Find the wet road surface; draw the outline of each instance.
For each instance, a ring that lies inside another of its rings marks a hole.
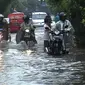
[[[16,44],[15,39],[15,35],[17,34],[11,34],[12,38],[12,43],[11,41],[8,45],[7,43],[5,49],[3,52],[0,52],[0,85],[85,85],[85,63],[84,59],[78,59],[76,55],[75,55],[76,53],[73,54],[72,51],[69,55],[57,56],[50,56],[45,53],[44,54],[43,47],[43,28],[37,28],[36,33],[36,38],[38,42],[31,50],[25,50],[25,48],[23,44]],[[81,58],[81,55],[80,56]]]

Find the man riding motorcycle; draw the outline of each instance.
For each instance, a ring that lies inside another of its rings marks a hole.
[[[69,49],[68,51],[66,45],[67,41],[70,41],[70,43],[73,42],[73,35],[74,31],[73,27],[70,22],[70,21],[66,19],[66,14],[63,12],[61,12],[60,15],[60,20],[57,22],[56,23],[52,30],[54,31],[61,32],[60,39],[61,37],[62,43],[62,48],[63,46],[62,50],[63,54],[70,52],[69,51]]]
[[[0,33],[2,33],[2,40],[8,40],[8,38],[9,34],[7,21],[4,19],[4,15],[0,14]]]
[[[34,33],[35,29],[35,26],[33,26],[32,22],[29,18],[29,16],[25,15],[23,18],[24,21],[21,25],[21,29],[20,29],[22,32],[22,37],[23,39],[23,34],[24,32],[23,31],[27,29],[29,29],[33,36],[32,38],[35,43],[37,43],[36,39],[35,38],[35,31]]]

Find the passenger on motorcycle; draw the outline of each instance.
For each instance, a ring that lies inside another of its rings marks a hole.
[[[35,38],[35,26],[33,26],[33,24],[31,20],[30,21],[29,16],[25,15],[23,18],[24,21],[21,25],[21,29],[19,30],[23,31],[27,29],[29,29],[31,32],[33,36],[33,40],[36,44],[37,42]],[[23,37],[23,34],[22,35]]]
[[[44,27],[44,50],[47,50],[45,48],[49,46],[49,38],[50,40],[49,32],[51,28],[51,24],[52,20],[50,15],[48,13],[44,20],[44,24],[45,22]]]
[[[57,15],[55,17],[55,22],[58,22],[60,18],[59,13],[57,13]]]
[[[1,40],[8,40],[8,38],[9,34],[7,21],[4,19],[4,15],[0,14],[0,33],[2,33],[3,39]]]
[[[55,31],[61,32],[60,39],[61,37],[62,43],[62,47],[63,45],[62,51],[64,54],[69,52],[69,49],[67,49],[67,45],[65,44],[70,43],[74,42],[73,41],[73,37],[74,29],[70,21],[66,19],[66,13],[62,12],[60,14],[60,20],[57,22],[56,23],[52,30]]]

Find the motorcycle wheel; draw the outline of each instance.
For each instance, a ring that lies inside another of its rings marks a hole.
[[[27,45],[29,48],[34,46],[36,44],[32,41],[27,41],[27,43],[26,41]]]
[[[17,44],[21,42],[21,40],[23,32],[20,30],[19,30],[16,35],[16,42]]]
[[[54,43],[52,49],[54,55],[61,55],[62,47],[62,41],[57,41],[59,42]]]

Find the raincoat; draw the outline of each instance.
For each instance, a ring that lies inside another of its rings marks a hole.
[[[61,19],[60,18],[58,14],[55,18],[55,22],[57,22]]]
[[[70,47],[71,46],[74,44],[73,37],[74,39],[73,33],[74,35],[74,29],[69,20],[65,20],[64,22],[60,20],[59,20],[52,29],[54,31],[55,31],[59,32],[57,31],[61,32],[62,30],[67,31],[69,31],[69,33],[65,33],[60,35],[60,39],[62,39],[62,44],[64,49],[69,46],[65,45],[68,43]],[[67,27],[66,28],[66,26],[67,26]]]
[[[27,30],[25,29],[34,30],[36,29],[32,26],[34,25],[30,23],[25,23],[24,21],[21,25],[21,30]]]
[[[32,23],[31,21],[28,23],[23,22],[20,27],[21,27],[19,31],[17,32],[16,39],[17,44],[20,42],[23,34],[23,30],[29,29],[30,31],[31,29],[31,34],[32,32],[35,36],[34,29],[35,31],[35,28]]]

